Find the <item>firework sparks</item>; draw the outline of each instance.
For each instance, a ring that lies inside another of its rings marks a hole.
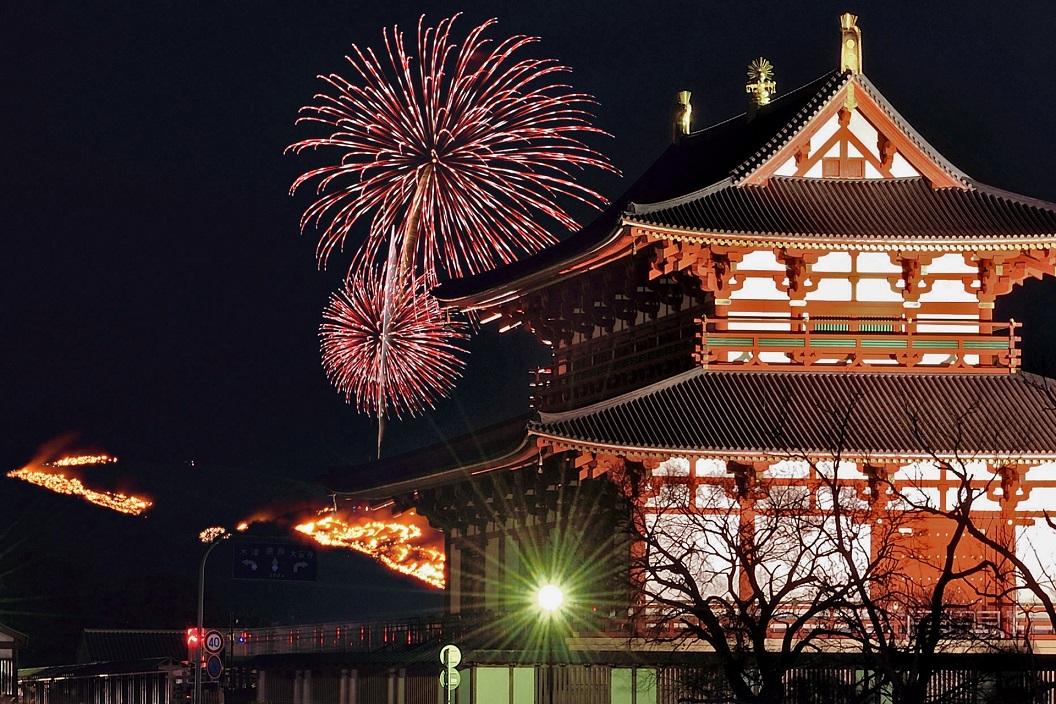
[[[94,465],[116,463],[116,458],[98,454],[71,456],[47,462],[37,461],[20,469],[8,472],[8,477],[22,480],[60,494],[78,496],[96,505],[122,513],[133,515],[140,515],[152,506],[152,501],[118,492],[98,491],[87,488],[80,479],[53,470],[60,468],[81,467]]]
[[[420,580],[437,588],[443,588],[445,581],[444,573],[445,557],[442,550],[432,547],[428,543],[435,540],[435,535],[427,535],[412,512],[401,519],[380,520],[371,518],[344,518],[326,511],[328,515],[296,526],[294,530],[309,536],[321,545],[349,548],[369,555],[394,570]]]
[[[457,14],[430,28],[418,22],[417,69],[398,28],[383,32],[384,60],[371,49],[354,46],[348,58],[355,81],[333,74],[324,78],[332,93],[316,95],[319,104],[303,108],[301,121],[321,123],[332,130],[328,136],[303,140],[289,147],[294,152],[323,147],[341,150],[341,163],[308,171],[295,181],[291,191],[312,180],[322,195],[304,212],[302,226],[326,224],[316,253],[323,264],[343,244],[353,224],[373,211],[369,237],[356,259],[371,265],[384,255],[388,238],[400,237],[400,276],[416,273],[415,261],[431,285],[440,270],[457,277],[486,270],[556,241],[533,214],[541,212],[569,230],[577,224],[556,199],[568,197],[600,208],[605,202],[599,194],[573,181],[572,169],[596,168],[618,174],[603,155],[588,147],[580,138],[588,134],[605,134],[590,124],[591,116],[585,109],[594,99],[552,79],[570,69],[552,60],[535,60],[514,56],[537,38],[516,36],[495,43],[483,36],[495,19],[473,28],[460,46],[450,36]]]
[[[383,277],[371,271],[365,277],[348,279],[342,291],[333,295],[325,311],[321,332],[324,367],[329,379],[350,400],[355,398],[359,410],[382,418],[407,413],[414,415],[449,392],[464,367],[463,351],[454,343],[468,338],[461,326],[446,321],[435,298],[425,292],[423,280],[397,285],[394,291],[386,292]]]

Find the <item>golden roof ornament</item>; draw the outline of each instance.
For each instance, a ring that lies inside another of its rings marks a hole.
[[[746,85],[746,93],[751,94],[751,104],[755,106],[762,106],[768,104],[772,96],[776,91],[776,82],[773,78],[774,74],[774,66],[762,56],[750,62],[747,73],[749,81]]]
[[[860,74],[862,70],[861,32],[857,24],[857,16],[850,13],[845,13],[840,17],[841,29],[841,59],[840,68],[841,72],[849,71],[853,74]]]
[[[677,143],[682,137],[689,134],[691,130],[691,126],[692,106],[690,101],[691,95],[691,91],[680,91],[677,96],[672,127],[672,139],[673,143]]]

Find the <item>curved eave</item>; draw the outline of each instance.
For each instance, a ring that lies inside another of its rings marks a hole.
[[[745,461],[767,461],[775,458],[804,457],[817,460],[833,459],[832,450],[816,449],[797,449],[793,454],[786,449],[772,448],[703,448],[640,446],[598,442],[530,429],[530,435],[568,449],[591,453],[609,454],[623,456],[660,459],[673,457],[698,458],[734,458]],[[1012,461],[1029,464],[1056,461],[1056,453],[995,453],[977,452],[969,454],[954,451],[936,452],[889,450],[862,450],[848,449],[840,452],[840,459],[852,461],[882,461],[981,460],[997,462]]]
[[[485,460],[474,464],[461,466],[427,475],[364,489],[347,492],[340,492],[342,497],[364,500],[390,499],[399,496],[464,480],[468,477],[498,470],[515,470],[534,463],[538,460],[538,447],[527,432],[520,444],[512,451],[502,456]]]
[[[624,218],[623,223],[626,227],[638,228],[646,234],[675,241],[704,242],[725,246],[743,246],[747,247],[821,249],[836,251],[889,251],[893,250],[955,252],[982,251],[1019,251],[1024,249],[1056,246],[1056,233],[1015,237],[913,238],[897,237],[882,235],[868,238],[821,234],[723,231],[659,226],[630,218]]]
[[[459,297],[444,297],[442,290],[436,294],[439,301],[445,307],[457,309],[464,312],[481,310],[496,307],[518,299],[527,294],[552,284],[557,278],[593,270],[620,258],[633,250],[633,243],[630,237],[625,236],[626,229],[618,223],[606,237],[591,247],[572,257],[513,280],[501,287]]]

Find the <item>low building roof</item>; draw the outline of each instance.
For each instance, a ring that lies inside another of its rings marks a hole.
[[[180,630],[101,629],[84,629],[77,656],[78,662],[84,663],[99,662],[129,662],[161,657],[172,658],[179,660],[186,658],[186,649],[185,632]]]
[[[713,456],[809,456],[821,459],[832,456],[899,459],[939,457],[980,458],[1002,457],[1018,461],[1056,459],[1056,381],[1029,374],[967,374],[813,371],[725,371],[697,369],[605,402],[563,413],[545,413],[528,427],[533,434],[570,447],[623,454]]]

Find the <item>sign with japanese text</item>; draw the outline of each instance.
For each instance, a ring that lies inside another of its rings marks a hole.
[[[291,543],[269,542],[239,542],[234,544],[233,555],[233,577],[237,579],[258,579],[296,581],[315,581],[317,573],[316,566],[317,553],[312,547]]]

